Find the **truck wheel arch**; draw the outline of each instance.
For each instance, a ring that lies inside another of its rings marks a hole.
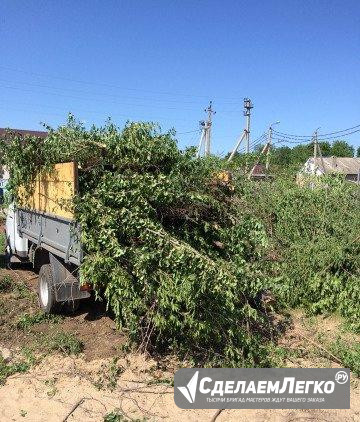
[[[50,260],[49,253],[48,251],[40,247],[40,248],[36,247],[33,243],[30,247],[30,251],[29,256],[31,262],[32,262],[35,273],[39,273],[42,266],[48,264],[50,264]]]

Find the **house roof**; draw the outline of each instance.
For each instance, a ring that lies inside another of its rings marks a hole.
[[[311,158],[308,159],[307,164],[315,164],[321,171],[324,167],[326,173],[332,173],[353,174],[357,174],[360,170],[360,157],[337,157],[331,156],[333,157],[323,157],[323,162],[320,157],[315,158],[317,159]]]
[[[252,170],[252,176],[257,177],[262,177],[267,175],[268,173],[266,169],[266,166],[262,164],[255,164]]]
[[[33,136],[42,138],[46,138],[48,134],[47,132],[43,131],[26,130],[22,129],[21,129],[20,129],[0,128],[0,137],[7,136],[12,133],[19,134],[23,136]]]

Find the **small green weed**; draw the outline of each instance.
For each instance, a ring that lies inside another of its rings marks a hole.
[[[5,233],[0,233],[0,254],[4,253],[5,249],[5,245],[6,237]]]
[[[360,344],[354,344],[352,345],[339,338],[331,344],[331,349],[332,353],[340,359],[345,367],[350,368],[354,375],[360,378]]]
[[[43,342],[44,347],[49,351],[59,351],[66,355],[77,355],[81,353],[84,349],[84,345],[82,341],[77,338],[75,334],[71,333],[59,332],[57,334],[51,335],[46,336]]]
[[[0,358],[0,385],[4,384],[7,378],[12,375],[16,373],[22,373],[27,372],[30,368],[32,364],[32,360],[28,358],[25,358],[25,360],[21,360],[17,362],[9,363],[5,362],[1,355]]]
[[[124,372],[124,367],[117,365],[118,357],[114,357],[108,365],[103,365],[99,373],[99,377],[94,384],[96,388],[100,390],[103,389],[108,389],[112,391],[116,388],[118,379],[120,375]]]
[[[50,323],[59,323],[62,319],[62,317],[58,315],[46,314],[44,312],[40,311],[34,314],[25,313],[20,316],[17,322],[16,326],[20,329],[26,331],[24,330],[29,330],[33,325],[45,322]]]
[[[0,280],[0,292],[4,292],[5,293],[13,291],[15,285],[13,279],[8,275],[4,275]]]
[[[165,378],[161,379],[153,379],[147,382],[147,385],[163,385],[174,386],[174,382],[173,379]]]
[[[350,332],[357,334],[360,334],[360,321],[352,321],[346,320],[343,325],[344,330]]]
[[[32,349],[28,347],[23,347],[21,350],[21,354],[25,359],[27,363],[31,366],[35,365],[37,362],[37,361],[36,357],[35,357]]]
[[[55,396],[58,391],[57,387],[56,386],[57,378],[54,377],[46,380],[45,381],[45,385],[49,388],[47,392],[47,396],[51,398]]]
[[[29,298],[32,294],[32,293],[27,286],[23,281],[14,282],[14,283],[12,291],[15,293],[16,298],[19,299]]]
[[[118,409],[115,409],[115,410],[111,412],[106,415],[105,416],[103,421],[106,422],[145,422],[149,419],[145,418],[139,419],[140,418],[130,420],[125,417],[124,416]]]
[[[16,298],[25,298],[30,297],[31,293],[29,289],[25,283],[21,280],[15,281],[10,275],[6,274],[0,278],[0,293],[14,293],[16,296]]]

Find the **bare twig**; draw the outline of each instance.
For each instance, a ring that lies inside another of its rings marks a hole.
[[[211,422],[215,422],[218,417],[224,409],[218,409],[213,416],[210,421]]]
[[[84,397],[82,398],[73,406],[69,412],[65,417],[62,422],[67,422],[68,419],[75,410],[84,402],[85,398]]]
[[[330,356],[332,357],[332,359],[341,365],[344,363],[339,358],[334,355],[329,351],[321,345],[310,338],[304,335],[300,334],[300,336],[314,345],[325,352]]]

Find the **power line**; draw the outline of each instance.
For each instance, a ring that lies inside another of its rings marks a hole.
[[[73,88],[59,87],[51,85],[46,85],[42,84],[32,83],[21,81],[16,81],[4,79],[0,79],[0,82],[17,85],[18,84],[38,88],[42,88],[60,91],[70,91],[70,93],[76,93],[88,95],[93,96],[108,97],[117,98],[121,100],[126,99],[143,101],[158,102],[164,103],[165,102],[175,103],[179,103],[179,99],[171,98],[161,98],[143,97],[125,96],[114,93],[97,92]],[[191,104],[198,105],[200,101],[180,101],[183,104]],[[226,113],[232,112],[235,110],[230,110],[228,111],[224,110],[221,112]]]
[[[279,141],[274,143],[281,143],[298,144],[307,143],[312,141],[312,139],[299,140],[299,141],[294,140],[290,140],[279,137],[273,137],[273,139]]]
[[[200,129],[196,129],[198,130],[194,130],[185,132],[178,132],[175,134],[180,135],[185,134],[196,133],[200,133],[201,130]]]
[[[81,84],[106,87],[112,89],[116,89],[130,91],[144,92],[160,95],[169,95],[189,97],[194,98],[194,97],[201,98],[208,98],[208,95],[197,95],[193,94],[179,93],[167,91],[162,91],[148,90],[139,88],[127,87],[123,87],[111,84],[95,82],[92,82],[53,75],[37,73],[36,72],[26,71],[21,69],[8,67],[4,66],[0,66],[0,70],[1,69],[12,72],[16,72],[24,74],[31,75],[43,78],[54,79]],[[216,96],[217,99],[222,99],[231,100],[231,103],[237,103],[239,97],[222,97]]]
[[[249,147],[250,151],[251,149],[255,149],[255,147],[262,144],[262,141],[266,140],[266,133],[263,133],[261,136],[254,140],[250,143]],[[240,150],[239,152],[244,153],[246,152],[246,146],[243,146]]]
[[[357,125],[353,127],[346,129],[337,131],[324,134],[321,134],[321,136],[324,136],[331,135],[347,131],[352,130],[358,128],[360,128],[360,124],[358,125]]]
[[[338,139],[344,137],[360,132],[360,129],[358,129],[353,131],[344,133],[336,136],[332,136],[322,137],[325,135],[319,135],[318,138],[321,141],[327,140]]]
[[[330,136],[333,135],[342,134],[339,136],[346,136],[360,131],[360,125],[356,125],[354,126],[349,128],[336,131],[322,134],[319,134],[319,139],[334,139],[340,137],[338,136]],[[273,130],[275,131],[273,132],[285,138],[292,139],[306,138],[310,138],[314,135],[305,135],[291,134]]]
[[[100,100],[97,98],[82,97],[78,96],[69,94],[46,91],[36,90],[29,88],[23,88],[19,87],[9,86],[0,85],[1,88],[21,91],[24,92],[31,92],[39,94],[50,95],[60,97],[75,99],[82,101],[90,101],[97,102]],[[148,108],[150,104],[148,104],[122,102],[120,104],[121,105],[136,107],[143,107]],[[166,105],[162,106],[160,105],[152,105],[152,107],[170,110],[179,110],[179,107],[170,107]],[[119,102],[120,101],[107,100],[107,104],[108,103],[119,105]],[[181,107],[182,110],[192,111],[196,110],[195,108]]]
[[[302,135],[290,134],[273,130],[273,133],[281,136],[285,138],[293,139],[298,138],[308,138],[313,136],[311,135]]]

